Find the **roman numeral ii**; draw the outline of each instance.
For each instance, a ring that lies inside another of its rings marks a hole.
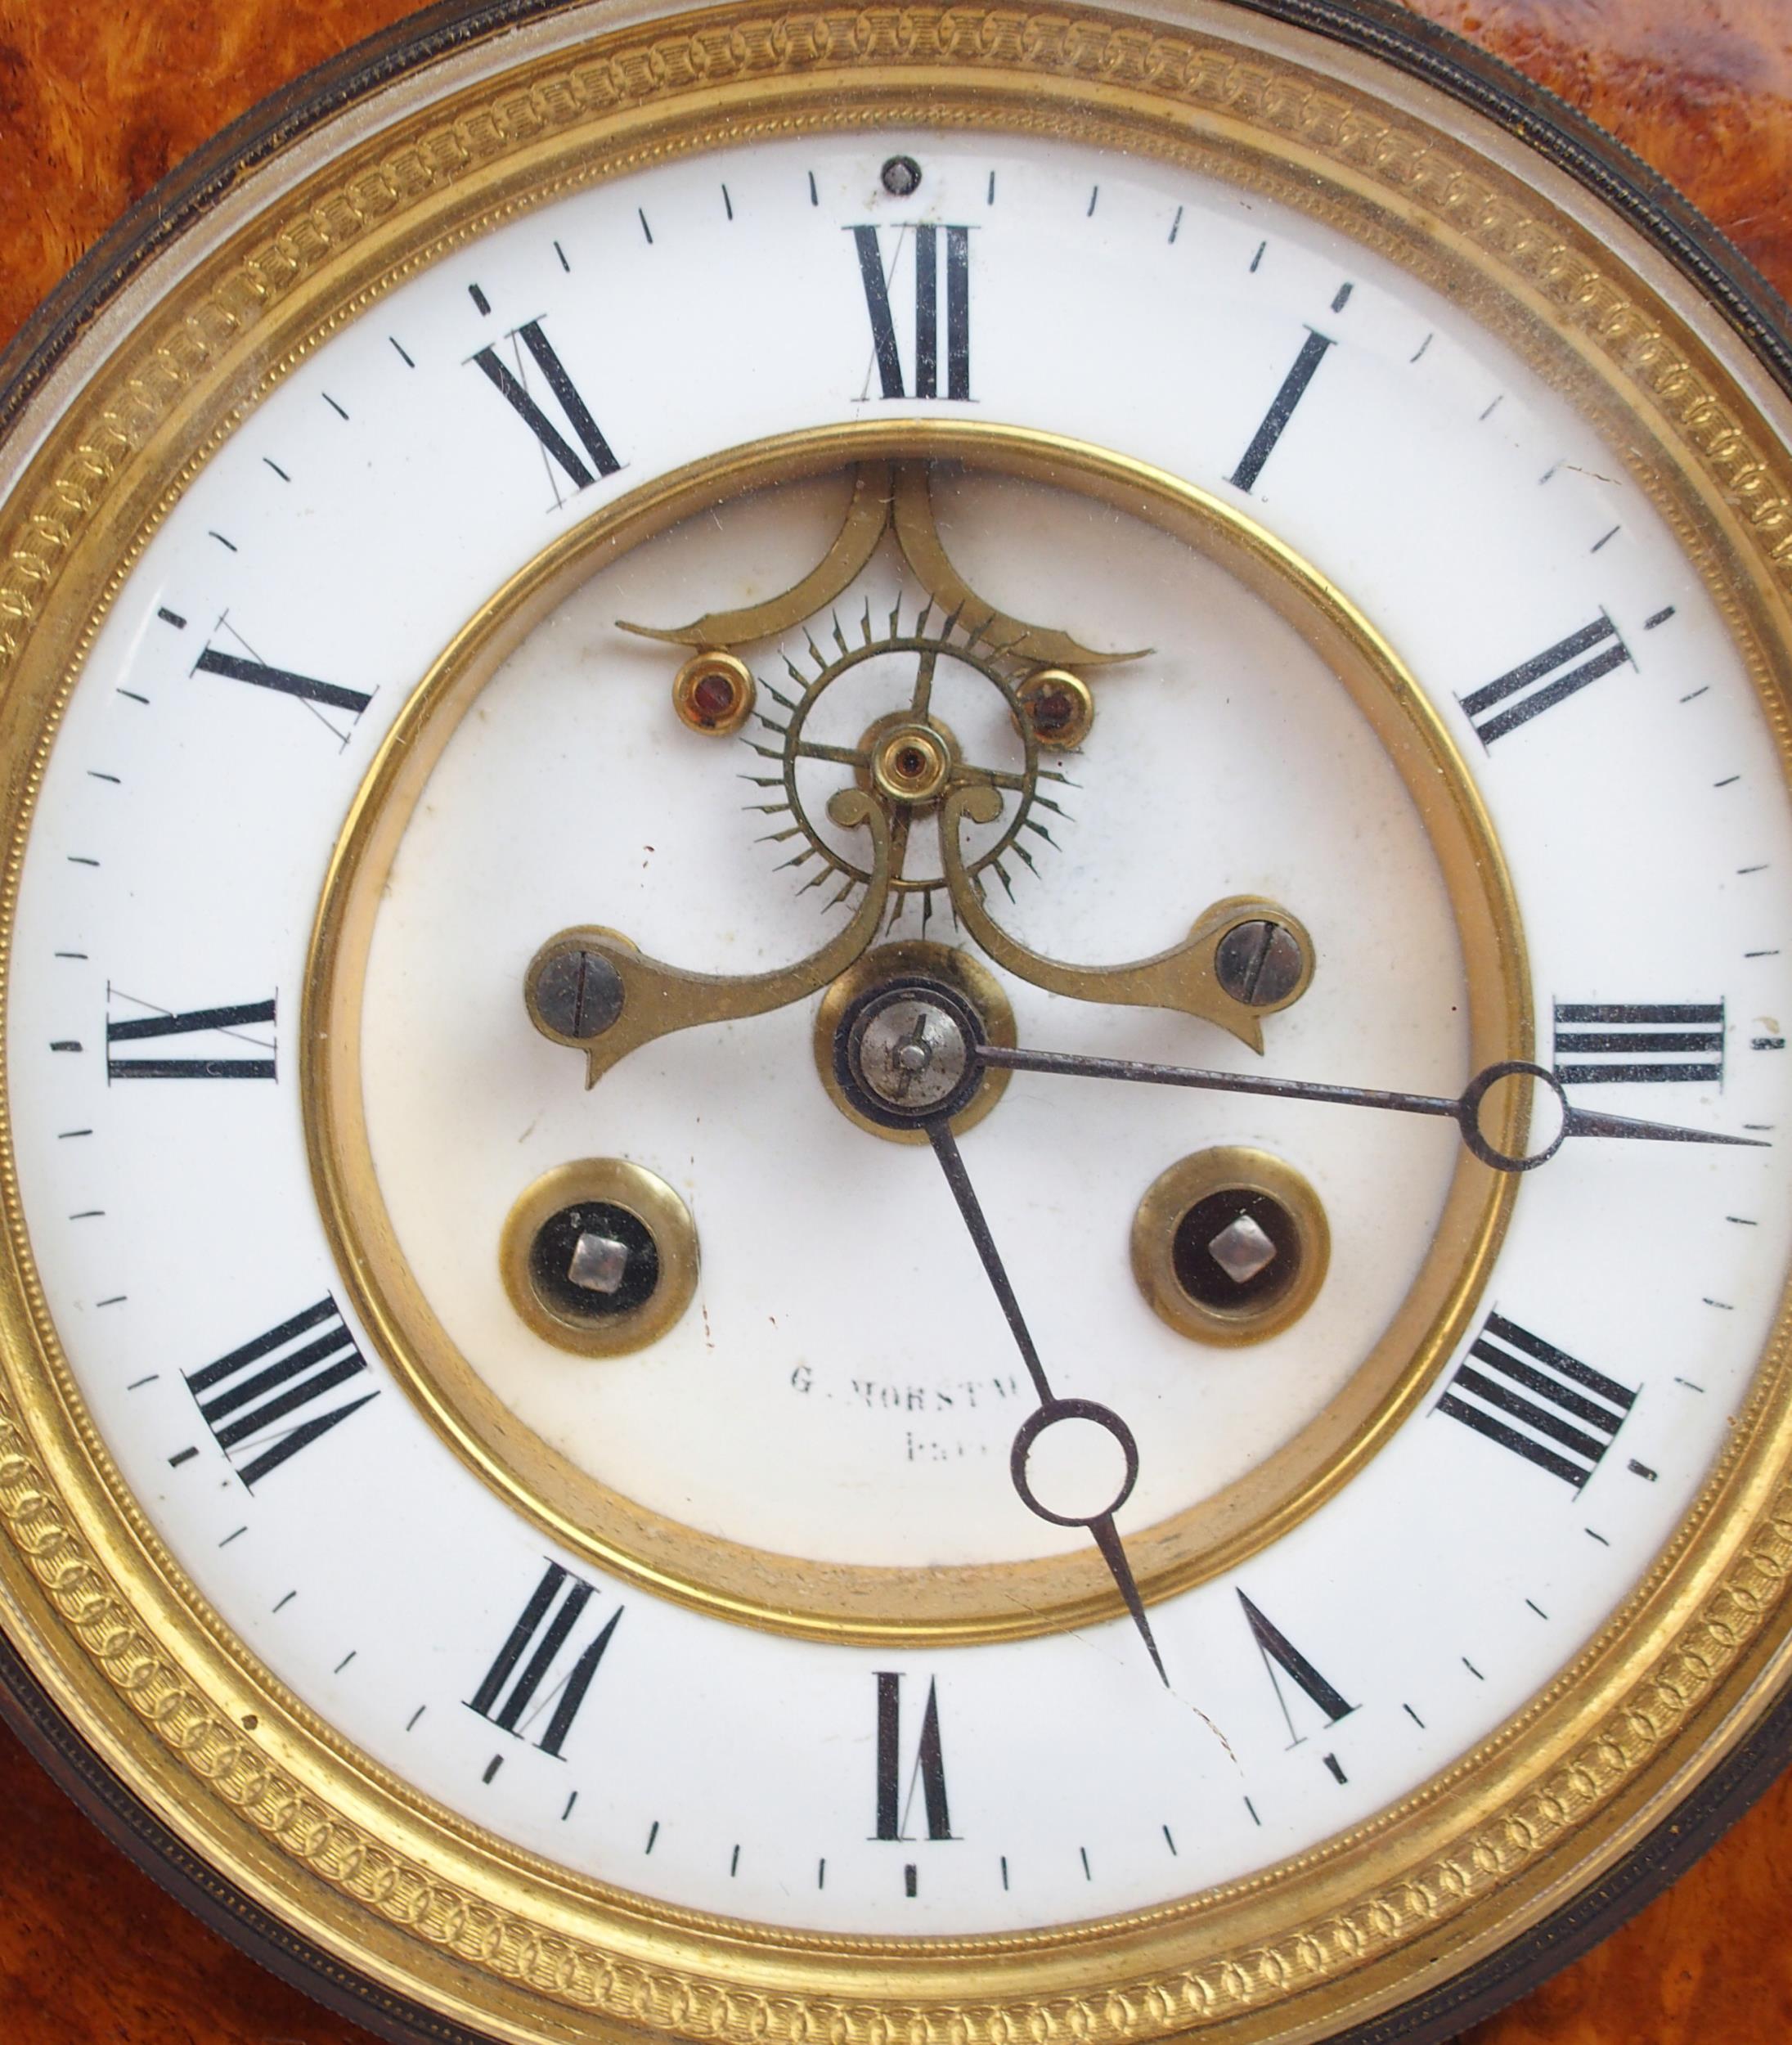
[[[1633,658],[1610,618],[1601,612],[1598,618],[1459,700],[1477,735],[1487,747]]]

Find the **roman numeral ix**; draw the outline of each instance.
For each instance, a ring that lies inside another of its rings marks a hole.
[[[1487,747],[1633,658],[1610,618],[1602,612],[1596,620],[1459,700],[1478,736]]]
[[[547,1722],[534,1744],[543,1752],[564,1759],[563,1749],[622,1614],[620,1606],[557,1675],[554,1673],[595,1594],[594,1586],[550,1562],[468,1706],[503,1731],[524,1740],[545,1712]]]
[[[1579,1490],[1594,1472],[1635,1401],[1637,1393],[1496,1313],[1492,1314],[1435,1409]]]
[[[938,398],[941,344],[939,226],[923,223],[913,228],[915,321],[914,398]],[[945,278],[944,332],[946,399],[965,401],[970,399],[970,229],[959,225],[944,227]],[[882,397],[887,400],[908,397],[878,227],[858,225],[852,229],[870,324]]]
[[[569,479],[575,490],[583,490],[597,479],[617,474],[622,466],[537,320],[514,330],[510,339],[519,345],[516,374],[501,360],[492,345],[479,350],[471,358],[527,425],[545,453]],[[583,452],[584,459],[526,388],[522,351],[527,349]]]
[[[910,1837],[907,1827],[917,1788],[921,1791],[927,1837],[934,1841],[952,1838],[944,1768],[936,1682],[930,1678],[914,1764],[909,1771],[905,1795],[901,1769],[900,1676],[894,1672],[876,1672],[876,1840],[900,1840]]]
[[[327,1297],[218,1360],[184,1376],[208,1427],[245,1485],[249,1489],[378,1396],[377,1388],[336,1405],[330,1402],[339,1388],[366,1371],[367,1366],[332,1299]]]
[[[1583,1004],[1556,1002],[1554,1006],[1555,1074],[1561,1084],[1692,1082],[1721,1085],[1723,1075],[1725,1013],[1724,1004]]]
[[[245,1040],[268,1055],[249,1058],[213,1055],[144,1057],[115,1055],[115,1045],[159,1041],[208,1031],[239,1037],[249,1025],[275,1023],[276,1000],[183,1013],[167,1012],[106,1022],[108,1081],[159,1079],[276,1079],[275,1045],[252,1036]]]

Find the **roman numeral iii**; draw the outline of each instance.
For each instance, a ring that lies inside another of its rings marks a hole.
[[[1596,620],[1459,700],[1478,736],[1487,747],[1633,658],[1611,619],[1602,612]]]
[[[340,1387],[366,1372],[366,1364],[332,1299],[327,1297],[218,1360],[184,1377],[206,1424],[245,1485],[249,1489],[378,1396],[377,1388],[338,1402],[333,1397]]]
[[[1637,1393],[1496,1313],[1491,1315],[1435,1409],[1579,1490],[1594,1473],[1635,1402]]]
[[[896,259],[900,261],[904,243],[912,240],[914,285],[914,398],[931,398],[939,397],[939,365],[944,345],[946,400],[970,399],[970,230],[966,227],[925,224],[900,237]],[[901,399],[911,394],[905,388],[889,287],[877,227],[852,227],[883,398]],[[944,320],[941,317],[941,235],[944,234]]]
[[[272,1026],[276,1019],[276,999],[184,1013],[167,1012],[119,1020],[107,1018],[106,1028],[108,1081],[159,1079],[276,1079],[275,1044],[249,1032],[257,1026]],[[165,1041],[209,1033],[250,1045],[267,1055],[249,1058],[209,1054],[150,1057],[116,1054],[115,1046]]]
[[[935,1841],[952,1838],[943,1761],[936,1684],[930,1679],[914,1762],[903,1782],[900,1674],[892,1672],[875,1673],[877,1710],[875,1839],[896,1841],[911,1837],[908,1827],[917,1787],[921,1792],[927,1838]]]
[[[1554,1004],[1555,1076],[1562,1085],[1619,1082],[1722,1084],[1726,1012],[1721,1001],[1715,1004]]]
[[[528,426],[546,456],[564,471],[577,491],[591,485],[598,477],[618,474],[620,464],[537,320],[515,329],[510,339],[519,345],[516,374],[501,361],[491,345],[477,352],[471,359]],[[579,453],[526,387],[523,350],[532,359],[584,456]]]
[[[622,1610],[619,1606],[593,1637],[579,1645],[595,1587],[550,1562],[468,1706],[502,1730],[527,1741],[538,1724],[542,1728],[533,1742],[541,1751],[559,1758],[616,1629]]]

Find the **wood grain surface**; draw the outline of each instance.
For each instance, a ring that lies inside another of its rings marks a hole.
[[[0,342],[129,203],[228,120],[321,59],[404,16],[403,0],[0,0]],[[368,2034],[279,1983],[188,1916],[96,1833],[8,1736],[0,1733],[0,2041],[18,2045],[369,2045]],[[1781,290],[1792,294],[1792,4],[1772,0],[1417,0],[1417,11],[1473,39],[1562,94],[1691,194]],[[1785,2045],[1792,2038],[1792,1778],[1787,1778],[1688,1876],[1593,1953],[1466,2037],[1462,2045]]]

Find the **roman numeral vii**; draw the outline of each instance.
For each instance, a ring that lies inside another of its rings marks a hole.
[[[524,1740],[546,1716],[535,1744],[542,1751],[561,1759],[565,1743],[616,1629],[622,1608],[613,1611],[594,1637],[582,1640],[595,1587],[550,1562],[468,1705],[470,1709],[500,1728]]]

